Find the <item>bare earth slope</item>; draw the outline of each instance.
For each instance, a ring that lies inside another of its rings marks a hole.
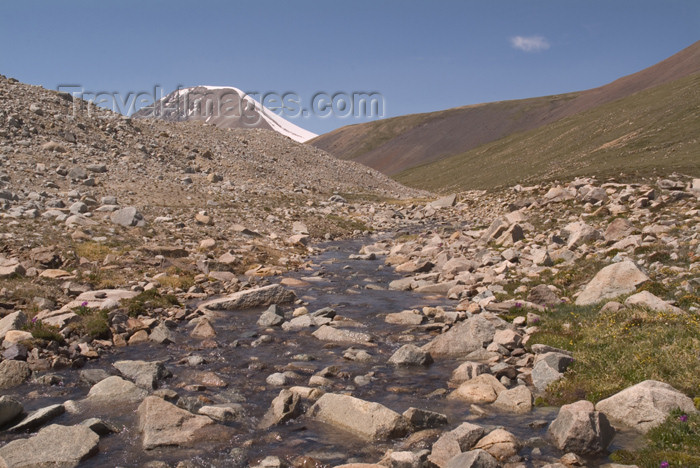
[[[631,95],[640,91],[676,80],[700,71],[700,41],[657,64],[639,72],[619,79],[607,85],[586,91],[520,100],[497,102],[456,108],[430,113],[409,115],[341,128],[310,141],[315,146],[325,150],[339,158],[355,160],[390,175],[394,175],[410,168],[464,152],[515,133],[535,129],[587,110]]]
[[[397,176],[398,180],[411,186],[447,192],[457,189],[491,189],[498,186],[528,183],[586,175],[607,176],[645,176],[667,174],[675,171],[696,176],[700,174],[700,72],[690,76],[637,93],[625,98],[596,107],[534,130],[512,134],[504,138],[438,161],[406,170]]]

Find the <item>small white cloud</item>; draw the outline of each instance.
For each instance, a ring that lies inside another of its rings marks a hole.
[[[542,36],[515,36],[510,39],[511,44],[513,48],[521,50],[525,52],[536,52],[549,49],[550,45],[548,41]]]

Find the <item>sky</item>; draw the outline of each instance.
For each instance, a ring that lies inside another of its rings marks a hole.
[[[298,125],[319,134],[347,125],[378,118],[438,110],[477,103],[563,93],[596,87],[655,64],[700,39],[700,0],[493,0],[473,1],[355,0],[342,2],[329,0],[257,0],[253,1],[211,0],[24,0],[3,2],[0,11],[0,74],[50,89],[71,84],[70,92],[109,92],[121,112],[128,112],[130,93],[168,93],[179,86],[212,85],[234,86],[259,98],[266,95],[271,106],[279,108],[275,95],[295,102],[277,111]],[[342,106],[357,93],[376,93],[375,115],[369,115],[356,98],[356,108]]]

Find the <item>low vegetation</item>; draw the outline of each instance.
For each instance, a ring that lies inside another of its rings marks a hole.
[[[541,343],[569,350],[574,353],[575,360],[563,379],[548,388],[547,401],[552,404],[563,404],[582,399],[596,402],[639,382],[649,379],[660,380],[691,396],[697,396],[700,391],[700,317],[696,314],[681,315],[637,309],[623,309],[617,312],[609,311],[601,312],[597,306],[578,307],[571,305],[563,305],[553,310],[543,312],[540,331],[533,336],[530,343]]]
[[[153,309],[162,308],[169,308],[180,304],[175,296],[166,294],[162,295],[155,290],[149,290],[141,293],[133,298],[122,300],[122,304],[127,310],[129,316],[134,317],[146,314]]]
[[[677,467],[695,467],[700,466],[700,414],[687,415],[677,410],[672,412],[663,424],[653,429],[646,435],[647,443],[646,447],[636,452],[621,450],[617,451],[610,456],[614,462],[624,464],[635,464],[642,468]]]

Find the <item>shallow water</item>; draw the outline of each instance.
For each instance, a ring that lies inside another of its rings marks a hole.
[[[84,462],[82,466],[139,466],[150,460],[178,461],[191,460],[197,466],[229,466],[246,465],[269,455],[278,455],[290,460],[299,455],[307,455],[329,465],[350,461],[375,462],[401,441],[369,444],[328,426],[301,418],[284,425],[263,431],[253,429],[281,389],[266,384],[265,379],[270,373],[291,370],[298,374],[291,385],[307,385],[310,376],[327,366],[336,365],[341,372],[327,391],[350,391],[356,397],[381,403],[400,413],[412,406],[444,413],[448,416],[451,428],[466,420],[489,427],[503,426],[523,441],[532,441],[520,452],[528,459],[535,445],[540,453],[535,457],[563,455],[542,441],[547,426],[534,430],[529,424],[537,420],[552,421],[556,415],[557,408],[537,408],[526,416],[494,412],[485,407],[487,414],[477,419],[466,404],[447,400],[442,396],[428,396],[437,390],[445,389],[452,370],[460,364],[454,360],[440,360],[426,368],[395,368],[386,364],[392,353],[407,341],[422,345],[435,335],[406,326],[385,324],[385,314],[412,308],[441,305],[450,310],[456,303],[445,298],[383,289],[398,276],[380,260],[349,260],[348,256],[357,252],[363,243],[358,240],[322,244],[323,252],[313,258],[314,267],[288,275],[300,279],[313,278],[308,287],[293,288],[298,296],[308,302],[310,311],[332,306],[339,315],[353,320],[356,329],[373,335],[373,343],[352,346],[367,351],[374,357],[373,362],[363,363],[343,359],[343,353],[351,346],[327,344],[311,336],[312,331],[286,332],[280,329],[262,329],[256,323],[262,309],[219,313],[213,320],[218,348],[202,348],[200,341],[188,337],[190,329],[183,325],[176,330],[179,338],[176,344],[165,346],[145,345],[116,349],[86,367],[113,369],[108,364],[123,359],[163,360],[174,375],[161,386],[174,389],[180,394],[212,403],[240,402],[247,412],[246,422],[230,424],[229,431],[220,431],[220,436],[188,448],[167,448],[144,452],[137,429],[136,407],[101,407],[80,415],[65,414],[51,422],[61,424],[75,424],[88,417],[101,417],[124,429],[121,433],[101,438],[97,455]],[[56,373],[64,378],[64,386],[50,387],[29,384],[7,391],[30,410],[70,399],[79,400],[87,394],[89,387],[77,381],[77,371],[65,370]],[[229,385],[225,388],[209,388],[201,392],[189,391],[183,386],[198,382],[198,372],[213,371]],[[203,356],[207,364],[194,368],[177,362],[189,355]],[[373,372],[369,384],[357,388],[352,379]],[[627,447],[638,442],[637,436],[624,435],[617,439]],[[251,346],[262,335],[269,335],[269,341]],[[0,442],[23,436],[0,434]],[[314,360],[294,360],[300,354],[310,355]],[[293,306],[284,306],[283,311],[291,313]]]

